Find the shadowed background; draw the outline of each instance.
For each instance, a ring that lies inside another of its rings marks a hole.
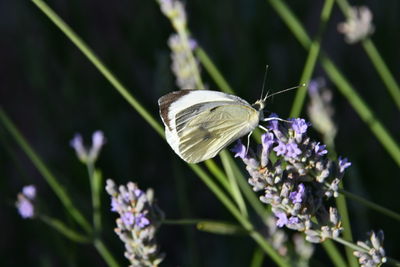
[[[75,203],[89,218],[91,209],[90,189],[85,167],[78,161],[69,143],[75,132],[81,132],[89,144],[93,130],[101,129],[108,140],[97,164],[105,178],[111,177],[118,183],[125,183],[129,180],[137,182],[142,189],[153,187],[160,206],[169,218],[206,218],[235,221],[205,186],[172,151],[166,143],[113,88],[67,38],[29,1],[2,1],[0,5],[0,84],[0,104],[71,195]],[[239,96],[253,103],[259,96],[266,63],[270,66],[266,87],[272,91],[278,91],[298,84],[307,54],[269,4],[262,0],[212,1],[186,1],[190,29],[193,36],[207,52]],[[162,15],[156,1],[133,1],[111,2],[102,1],[51,1],[47,2],[88,44],[132,93],[158,119],[157,98],[177,88],[170,69],[170,52],[166,42],[173,30],[168,20]],[[88,264],[106,265],[92,247],[73,243],[39,221],[22,220],[14,208],[15,196],[25,184],[36,184],[42,210],[65,221],[70,221],[59,201],[26,156],[4,129],[0,126],[0,193],[2,197],[0,226],[3,232],[0,245],[0,266],[84,266]],[[341,94],[327,81],[334,94],[335,119],[339,130],[335,143],[338,154],[347,157],[353,164],[344,178],[345,188],[395,211],[399,211],[398,189],[400,185],[398,167]],[[162,226],[159,235],[160,248],[167,253],[165,266],[226,266],[247,266],[256,245],[249,238],[213,235],[195,231],[193,227],[167,226]],[[336,6],[323,38],[322,47],[339,67],[398,142],[400,135],[399,113],[360,44],[347,45],[335,27],[345,19]],[[374,15],[375,32],[372,38],[395,77],[399,77],[400,63],[400,4],[394,0],[379,3],[375,1],[351,2],[369,6]],[[388,255],[397,256],[400,252],[395,239],[400,233],[394,220],[349,201],[353,231],[355,239],[365,239],[365,231],[383,229],[386,235],[385,246]],[[312,37],[316,33],[323,1],[289,1],[289,5]],[[102,201],[105,240],[120,263],[128,263],[123,257],[123,245],[113,232],[115,215],[109,211],[109,198],[104,193]],[[288,117],[295,93],[290,92],[275,97],[268,102],[267,110]],[[203,69],[203,78],[211,90],[217,88]],[[317,65],[314,77],[326,76],[321,67]],[[318,250],[315,258],[322,260],[326,257],[322,250]]]

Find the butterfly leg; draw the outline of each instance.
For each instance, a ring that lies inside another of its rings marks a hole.
[[[266,132],[269,132],[269,130],[263,126],[262,125],[258,125],[258,127]]]
[[[247,138],[246,154],[247,155],[249,148],[250,141],[250,137],[253,132],[252,130],[248,135]]]
[[[277,117],[272,117],[268,118],[264,118],[262,121],[267,121],[276,120],[285,122],[292,123],[292,121],[285,120]]]

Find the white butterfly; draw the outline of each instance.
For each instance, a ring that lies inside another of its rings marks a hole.
[[[250,133],[258,126],[260,121],[264,120],[263,111],[265,104],[266,97],[257,101],[252,105],[246,101],[236,96],[216,91],[204,90],[182,90],[170,93],[162,97],[158,100],[160,111],[160,115],[165,126],[166,140],[175,152],[184,160],[189,163],[197,163],[211,158],[215,156],[223,149],[236,140],[245,135]]]

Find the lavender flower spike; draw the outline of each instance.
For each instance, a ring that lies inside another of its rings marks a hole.
[[[339,162],[332,161],[327,156],[326,146],[316,141],[311,140],[307,135],[307,131],[310,124],[302,118],[296,118],[288,122],[277,120],[269,122],[268,131],[261,138],[261,145],[256,153],[250,153],[245,157],[241,157],[243,161],[250,176],[248,180],[254,191],[264,191],[259,200],[271,206],[271,209],[277,219],[276,224],[279,228],[285,226],[291,229],[304,232],[309,242],[322,242],[326,239],[338,237],[342,230],[340,217],[335,208],[331,207],[327,199],[338,195],[339,184],[344,174],[345,169],[351,165],[346,159],[339,158]],[[245,147],[239,143],[234,150],[240,157]],[[273,117],[278,117],[275,113]],[[250,147],[248,151],[253,151]]]
[[[164,258],[164,254],[160,253],[155,237],[156,232],[160,225],[163,215],[154,202],[152,190],[148,190],[146,193],[139,189],[136,184],[130,182],[126,185],[120,185],[118,188],[112,179],[107,179],[106,191],[111,197],[111,201],[112,211],[117,212],[120,217],[116,219],[117,227],[115,231],[120,238],[125,244],[125,256],[130,262],[131,266],[147,266],[151,267],[158,266]]]

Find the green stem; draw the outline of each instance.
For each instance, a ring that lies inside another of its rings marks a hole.
[[[376,69],[389,92],[397,106],[400,110],[400,88],[389,69],[382,58],[379,52],[370,38],[369,38],[362,41],[362,44],[367,54],[371,60]]]
[[[257,246],[254,250],[254,251],[251,263],[250,262],[250,267],[261,267],[263,263],[265,257],[265,253],[258,247]]]
[[[353,240],[351,227],[349,215],[346,202],[346,197],[345,199],[344,195],[340,194],[336,200],[337,207],[342,219],[342,224],[344,229],[343,234],[344,238],[352,242]],[[349,262],[350,266],[357,267],[359,266],[357,259],[354,257],[352,249],[348,247],[345,247],[345,250],[348,262]],[[343,183],[342,183],[338,186],[343,189]]]
[[[308,84],[313,74],[318,57],[320,51],[321,39],[326,27],[326,25],[330,17],[334,1],[335,0],[326,0],[324,4],[323,8],[321,12],[319,30],[311,44],[309,50],[307,58],[303,72],[301,76],[299,84]],[[290,113],[290,117],[299,117],[301,111],[304,104],[307,92],[307,86],[305,87],[300,87],[297,91],[297,93]]]
[[[261,234],[253,230],[253,226],[251,224],[246,218],[242,216],[240,212],[235,206],[232,202],[220,189],[204,171],[198,166],[194,164],[188,164],[192,169],[200,178],[205,183],[221,202],[224,205],[246,230],[250,232],[250,235],[269,256],[280,266],[290,266],[288,262],[279,255],[275,250],[265,239]]]
[[[364,49],[374,66],[379,75],[393,99],[398,108],[400,109],[400,88],[392,74],[370,37],[368,37],[361,41],[361,43]],[[343,14],[348,18],[349,16],[349,10],[351,7],[346,0],[336,0]]]
[[[341,189],[339,189],[339,192],[346,196],[347,198],[352,199],[364,205],[365,206],[377,211],[381,213],[398,221],[400,221],[400,214],[393,211],[389,209],[379,205],[371,201],[367,200],[348,191]]]
[[[330,59],[326,56],[321,56],[321,59],[323,67],[330,78],[335,84],[339,90],[347,99],[359,115],[369,127],[376,137],[391,156],[396,163],[400,166],[400,148],[385,128],[374,115],[370,109],[357,93]],[[268,0],[268,1],[281,17],[298,40],[304,48],[308,49],[311,45],[311,41],[301,24],[296,17],[282,0]]]
[[[366,103],[362,99],[334,64],[328,57],[324,56],[322,58],[322,64],[332,82],[336,85],[341,92],[347,99],[363,120],[369,127],[376,137],[391,156],[398,166],[400,166],[400,149],[398,145],[393,138],[386,129],[376,117]]]
[[[41,220],[46,224],[55,229],[55,230],[69,239],[75,242],[82,243],[91,243],[91,238],[79,233],[65,225],[63,222],[57,219],[49,217],[44,215],[40,215],[39,218]]]
[[[327,240],[323,242],[322,245],[335,266],[338,267],[346,267],[347,265],[346,261],[343,258],[340,252],[335,245],[331,240]]]
[[[204,67],[209,74],[220,89],[222,91],[226,93],[234,94],[234,92],[228,83],[219,71],[218,69],[212,61],[201,47],[199,47],[195,49],[196,58],[197,57]]]
[[[237,180],[241,179],[235,175],[233,168],[234,162],[230,160],[229,153],[225,150],[224,150],[220,152],[220,156],[224,169],[229,181],[230,185],[229,193],[230,192],[232,193],[231,194],[236,203],[240,210],[242,215],[246,217],[248,217],[248,213],[245,202],[242,195],[238,185]]]
[[[161,136],[164,133],[163,128],[151,115],[129,92],[108,68],[104,64],[87,45],[56,13],[45,3],[41,0],[32,0],[33,3],[54,23],[89,60],[100,72],[111,84],[128,102]]]
[[[118,267],[120,266],[113,256],[112,255],[101,239],[95,239],[94,241],[94,245],[96,249],[102,257],[110,267]]]
[[[99,236],[101,232],[101,201],[100,197],[101,195],[102,181],[101,175],[97,172],[96,171],[94,166],[94,162],[88,162],[87,164],[87,168],[90,185],[91,189],[92,201],[93,215],[93,219],[94,233],[95,237]]]
[[[66,209],[68,211],[78,224],[80,224],[87,233],[91,233],[92,229],[90,225],[78,209],[76,209],[63,186],[58,182],[56,178],[42,160],[39,156],[32,148],[25,139],[13,123],[8,117],[0,106],[0,120],[18,144],[35,166],[52,189],[60,200]]]

